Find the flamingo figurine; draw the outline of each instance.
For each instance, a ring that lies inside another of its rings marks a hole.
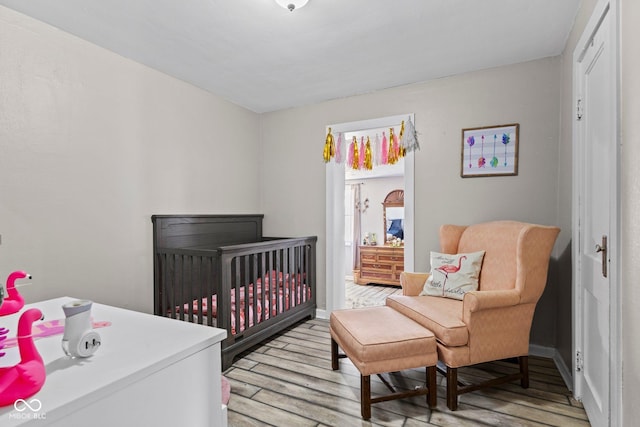
[[[17,365],[0,368],[0,407],[13,404],[18,399],[26,399],[37,393],[41,389],[44,384],[46,376],[46,371],[44,363],[34,344],[31,334],[34,321],[43,319],[42,312],[36,308],[32,308],[22,313],[19,319],[17,339],[21,360]]]
[[[23,308],[24,304],[24,300],[23,298],[15,287],[15,280],[24,278],[31,279],[31,275],[23,271],[15,271],[10,274],[7,279],[6,286],[7,295],[0,307],[0,316],[9,315],[17,312]]]
[[[439,267],[438,267],[434,269],[444,274],[445,278],[443,285],[443,297],[445,294],[445,288],[446,282],[448,278],[448,274],[453,273],[455,273],[459,271],[461,267],[462,260],[468,258],[464,255],[459,258],[459,262],[457,266],[450,264],[443,265]]]

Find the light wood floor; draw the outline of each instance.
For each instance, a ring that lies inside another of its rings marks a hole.
[[[460,397],[459,409],[454,412],[447,410],[445,399],[444,378],[438,374],[438,407],[432,411],[428,409],[424,397],[378,403],[372,406],[372,419],[367,423],[360,418],[359,373],[348,359],[341,359],[339,371],[331,371],[328,320],[314,319],[297,325],[242,356],[223,374],[230,380],[232,393],[228,407],[229,426],[406,426],[589,426],[588,420],[581,404],[572,398],[553,362],[549,359],[530,357],[530,388],[525,390],[516,383],[504,385],[491,389],[469,393]],[[495,362],[458,370],[461,381],[490,377],[494,372],[517,371],[517,366],[506,362]],[[403,371],[392,375],[390,380],[400,388],[412,388],[424,381],[424,369]],[[385,393],[386,389],[377,377],[372,376],[372,393]]]

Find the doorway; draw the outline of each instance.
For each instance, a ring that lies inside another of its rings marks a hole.
[[[326,235],[327,239],[326,254],[326,309],[327,315],[334,310],[345,306],[345,221],[345,162],[338,163],[331,160],[326,167]],[[405,270],[413,270],[414,260],[414,152],[408,152],[404,159],[405,223],[404,255],[405,259],[404,266]],[[387,128],[392,127],[399,129],[401,122],[410,118],[415,123],[413,113],[374,119],[329,125],[334,135],[355,132],[365,129]]]

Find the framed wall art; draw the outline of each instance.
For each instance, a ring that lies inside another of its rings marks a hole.
[[[507,124],[505,125],[491,126],[476,128],[462,129],[461,177],[513,176],[518,174],[518,158],[519,124]]]

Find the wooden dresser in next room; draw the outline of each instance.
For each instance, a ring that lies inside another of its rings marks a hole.
[[[359,274],[356,274],[354,278],[356,283],[363,285],[371,283],[394,285],[400,286],[399,276],[404,269],[404,247],[380,246],[360,246],[360,269]]]

